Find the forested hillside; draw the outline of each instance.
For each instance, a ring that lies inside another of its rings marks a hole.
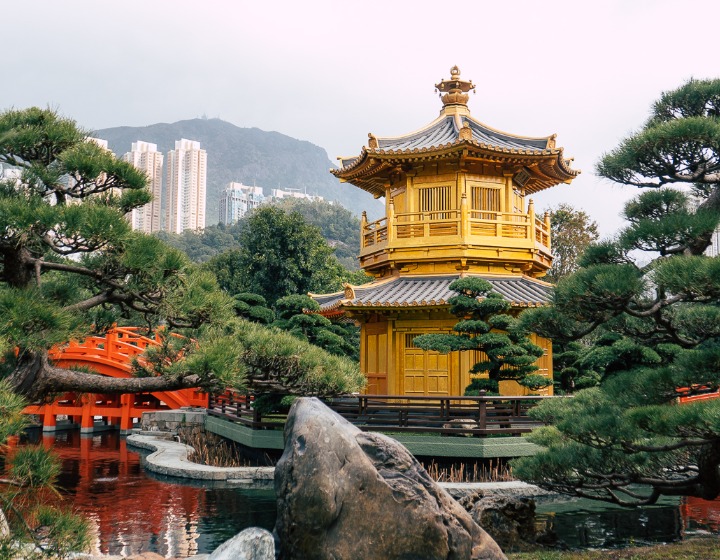
[[[121,156],[130,150],[132,142],[140,140],[157,144],[159,151],[165,153],[174,148],[175,141],[184,138],[200,142],[208,157],[207,206],[206,225],[218,223],[218,213],[220,192],[228,182],[234,181],[263,187],[267,197],[273,188],[294,188],[324,197],[327,201],[337,201],[357,214],[366,209],[370,218],[379,218],[383,211],[383,205],[370,195],[352,185],[341,184],[328,172],[333,165],[324,149],[305,141],[295,139],[277,132],[269,132],[254,128],[242,128],[218,119],[192,119],[169,124],[160,123],[142,127],[119,127],[97,130],[92,135],[107,140],[112,151]]]

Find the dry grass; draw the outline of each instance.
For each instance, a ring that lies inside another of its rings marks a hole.
[[[491,460],[482,462],[476,461],[471,463],[465,462],[453,464],[440,464],[431,459],[430,465],[424,465],[429,475],[437,482],[463,483],[482,482],[503,482],[515,480],[512,475],[512,469],[507,463],[490,459]]]
[[[198,464],[222,467],[232,467],[255,466],[254,462],[242,456],[238,448],[230,442],[221,437],[197,427],[185,427],[178,430],[178,438],[180,442],[192,447],[195,451],[188,455],[188,460]]]
[[[680,543],[663,544],[645,547],[637,547],[614,550],[588,551],[544,551],[508,554],[508,560],[720,560],[720,538],[716,537],[690,538]]]

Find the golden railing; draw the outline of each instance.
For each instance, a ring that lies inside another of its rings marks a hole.
[[[549,253],[550,243],[549,223],[535,217],[533,213],[526,214],[492,211],[480,211],[472,210],[467,212],[467,230],[463,232],[463,212],[459,210],[444,210],[442,211],[402,213],[395,214],[389,222],[387,216],[375,221],[363,224],[362,233],[362,249],[372,247],[389,240],[402,239],[422,239],[449,236],[461,236],[465,233],[470,236],[513,239],[527,239],[546,247]]]
[[[460,234],[460,211],[454,210],[444,210],[446,211],[423,212],[396,214],[394,223],[392,225],[394,228],[394,238],[399,239],[433,237]]]
[[[369,223],[363,227],[362,236],[362,247],[369,247],[380,243],[387,240],[387,218],[384,217],[380,219]]]

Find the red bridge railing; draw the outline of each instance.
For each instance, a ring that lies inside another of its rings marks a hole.
[[[56,429],[58,416],[66,417],[86,431],[95,428],[95,421],[100,418],[106,423],[117,425],[123,431],[130,430],[143,412],[191,407],[207,407],[208,395],[194,388],[175,391],[160,391],[152,393],[122,394],[86,394],[66,393],[49,402],[34,403],[24,408],[24,413],[40,416],[44,430],[50,431]],[[49,356],[57,366],[70,368],[79,366],[87,368],[101,375],[119,378],[132,378],[132,360],[142,354],[147,347],[160,344],[159,335],[152,338],[143,335],[144,330],[136,327],[116,327],[107,332],[105,336],[90,336],[80,341],[71,341],[50,351]]]

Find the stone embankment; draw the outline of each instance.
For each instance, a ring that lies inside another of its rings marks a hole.
[[[163,475],[202,480],[229,481],[234,484],[264,487],[273,486],[274,467],[216,467],[198,464],[188,460],[188,455],[193,451],[191,447],[175,441],[171,433],[149,432],[141,432],[128,436],[127,442],[131,445],[143,449],[153,451],[146,459],[145,469],[152,472]],[[486,494],[541,498],[552,494],[535,486],[519,481],[509,482],[454,483],[442,482],[438,484],[456,499],[479,492]]]
[[[240,484],[251,487],[272,487],[274,478],[274,467],[218,467],[198,464],[190,461],[187,456],[194,451],[191,447],[173,440],[168,436],[150,435],[146,432],[139,434],[131,434],[127,439],[128,444],[143,449],[154,451],[146,458],[145,469],[158,474],[199,480],[218,481],[227,481],[233,484]]]

